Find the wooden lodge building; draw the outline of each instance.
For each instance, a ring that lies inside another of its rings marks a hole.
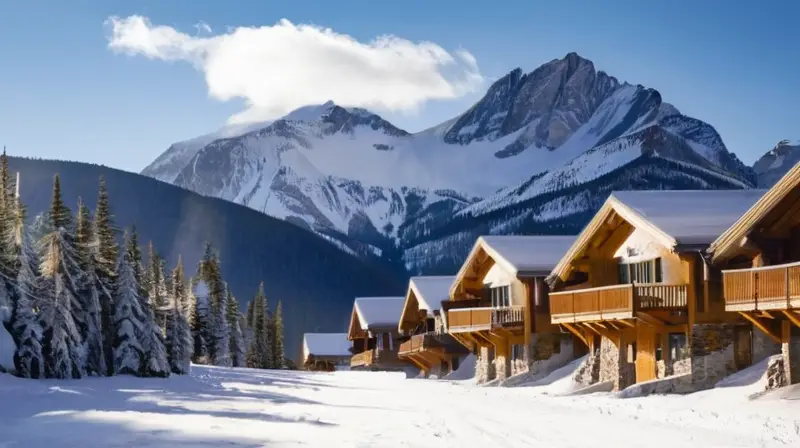
[[[348,338],[346,333],[306,333],[303,337],[303,348],[302,360],[303,366],[306,370],[319,371],[327,371],[344,370],[349,369],[352,354],[351,349],[352,345]]]
[[[548,278],[552,290],[549,303],[552,322],[568,330],[589,348],[590,354],[576,377],[584,384],[606,383],[615,391],[643,381],[648,392],[687,392],[713,386],[719,379],[769,355],[771,340],[754,334],[749,321],[737,314],[727,312],[722,292],[722,276],[720,270],[708,262],[705,252],[709,245],[741,217],[763,194],[763,190],[699,191],[625,191],[613,193],[565,253]],[[669,377],[669,381],[650,381]]]
[[[347,339],[353,343],[353,355],[350,363],[351,369],[382,370],[403,370],[406,364],[398,359],[399,340],[398,325],[405,303],[405,297],[363,297],[355,299],[348,332]]]
[[[441,302],[447,300],[455,276],[418,276],[410,279],[403,309],[398,326],[401,337],[398,355],[400,359],[408,362],[420,369],[425,376],[432,375],[441,377],[457,369],[460,363],[470,352],[446,331],[445,316],[440,312]]]
[[[780,347],[776,352],[782,354],[779,377],[774,380],[776,386],[800,383],[800,163],[798,163],[768,191],[739,219],[709,247],[711,261],[722,269],[725,307],[727,311],[743,316]]]
[[[558,326],[551,324],[548,303],[548,288],[544,280],[575,239],[571,236],[483,236],[478,239],[455,278],[449,292],[449,300],[441,303],[446,315],[447,330],[455,339],[478,355],[476,377],[479,382],[504,379],[512,375],[527,372],[536,373],[554,369],[566,364],[576,356],[575,349],[580,349],[579,344],[574,344],[570,334],[561,332]]]

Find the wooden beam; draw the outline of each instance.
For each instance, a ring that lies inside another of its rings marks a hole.
[[[760,316],[761,317],[767,318],[770,319],[775,319],[775,316],[771,315],[768,311],[764,310],[759,310]]]
[[[774,341],[779,344],[782,343],[781,337],[770,329],[756,317],[752,316],[745,312],[738,312],[742,316],[763,332]]]
[[[635,314],[637,319],[648,325],[658,328],[664,327],[668,324],[646,313],[642,312],[636,312]]]
[[[475,348],[473,342],[466,339],[460,334],[456,333],[450,333],[450,336],[463,346],[469,350],[471,351]]]
[[[617,320],[613,322],[626,326],[630,328],[635,328],[635,323],[628,320]]]
[[[587,347],[591,347],[590,341],[586,338],[580,330],[572,326],[571,324],[567,323],[561,323],[560,325],[567,329],[570,332],[581,340]]]
[[[612,341],[616,341],[621,340],[621,331],[612,330],[605,328],[595,326],[597,323],[585,323],[585,325],[601,336],[602,336]]]
[[[610,326],[613,328],[613,329],[619,331],[623,329],[614,321],[607,321],[603,323]]]
[[[798,327],[800,327],[800,315],[793,311],[787,310],[782,310],[782,311],[791,322]]]

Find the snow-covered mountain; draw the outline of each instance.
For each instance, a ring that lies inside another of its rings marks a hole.
[[[756,161],[753,167],[758,177],[758,186],[766,188],[770,187],[778,181],[787,171],[800,162],[800,141],[782,140],[773,148]]]
[[[675,107],[663,101],[658,91],[625,83],[595,68],[592,62],[572,53],[525,74],[517,68],[494,83],[481,100],[460,116],[420,133],[410,134],[369,111],[329,103],[301,108],[273,122],[175,144],[142,173],[203,194],[227,199],[307,227],[337,242],[347,251],[378,254],[403,263],[412,271],[450,271],[479,233],[576,232],[612,188],[747,188],[756,185],[755,173],[729,152],[712,125],[681,114]]]

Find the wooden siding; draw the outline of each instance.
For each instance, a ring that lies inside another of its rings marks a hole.
[[[635,311],[670,309],[678,309],[687,307],[688,301],[688,285],[644,284],[626,284],[550,293],[550,315],[553,323],[563,323],[589,321],[598,321],[635,318]]]
[[[800,262],[779,265],[754,268],[723,271],[723,278],[725,307],[727,311],[757,311],[800,309]]]

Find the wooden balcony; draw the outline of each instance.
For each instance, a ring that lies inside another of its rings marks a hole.
[[[563,323],[627,319],[634,317],[636,311],[686,308],[688,304],[688,285],[674,285],[656,283],[652,284],[626,284],[550,293],[550,302],[551,318],[553,323]]]
[[[368,366],[373,364],[375,359],[375,350],[367,350],[356,354],[351,357],[350,366],[353,367],[363,367]]]
[[[727,270],[723,272],[724,297],[727,311],[756,311],[800,309],[800,262],[787,264],[738,270]]]
[[[413,336],[408,340],[400,344],[398,352],[398,355],[402,356],[407,354],[420,352],[438,346],[437,342],[432,334],[418,334]]]
[[[470,308],[452,309],[448,311],[448,330],[452,333],[490,330],[494,328],[514,328],[524,326],[524,307],[505,307],[501,308],[479,307],[477,308]]]

